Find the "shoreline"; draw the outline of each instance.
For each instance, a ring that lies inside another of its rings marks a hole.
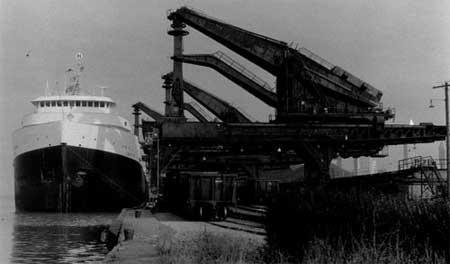
[[[105,256],[104,263],[159,263],[163,258],[167,259],[172,257],[176,258],[180,251],[192,251],[192,258],[195,253],[192,249],[192,242],[197,240],[206,234],[212,234],[219,237],[235,238],[235,240],[240,242],[245,241],[252,245],[259,246],[265,244],[265,236],[256,234],[246,233],[241,231],[228,229],[207,222],[195,221],[189,221],[170,213],[161,213],[151,214],[148,210],[134,209],[123,209],[117,219],[111,223],[110,232],[117,234],[117,243],[111,251]]]

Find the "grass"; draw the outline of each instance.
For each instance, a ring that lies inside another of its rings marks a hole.
[[[281,251],[275,252],[265,247],[257,247],[246,241],[232,236],[216,234],[208,232],[203,232],[190,240],[178,244],[169,252],[165,251],[160,253],[160,264],[201,264],[212,263],[221,264],[272,263],[276,264],[299,263],[291,256],[282,254]],[[304,258],[301,263],[308,264],[321,264],[325,263],[334,264],[381,264],[390,263],[395,264],[434,263],[438,264],[442,263],[446,263],[443,257],[435,255],[429,251],[424,254],[411,254],[389,244],[380,244],[375,246],[369,243],[361,243],[355,241],[355,245],[353,249],[349,251],[343,247],[337,248],[331,245],[326,241],[318,239],[314,239],[306,249]]]
[[[311,245],[307,248],[305,256],[302,263],[309,264],[329,263],[332,264],[352,264],[357,263],[378,264],[393,263],[404,264],[427,263],[446,263],[444,257],[433,255],[433,252],[427,252],[423,255],[419,254],[412,254],[390,244],[373,245],[364,243],[357,243],[356,247],[350,250],[348,250],[343,247],[337,249],[326,242],[322,240],[314,240]]]
[[[266,223],[269,262],[275,262],[280,261],[276,257],[281,251],[289,262],[321,263],[312,261],[332,255],[334,260],[328,259],[329,263],[415,263],[424,258],[430,263],[435,263],[442,259],[448,244],[448,234],[447,230],[449,209],[443,201],[411,201],[399,196],[387,196],[387,195],[353,191],[347,192],[320,190],[322,191],[285,194],[272,205]]]
[[[160,260],[162,264],[230,264],[263,263],[263,259],[259,248],[254,245],[247,239],[233,236],[226,234],[218,234],[207,231],[204,231],[185,241],[179,242],[174,244],[169,252],[160,251]]]
[[[344,264],[366,263],[370,264],[393,263],[446,263],[444,256],[448,243],[448,222],[450,210],[447,204],[441,200],[429,201],[411,201],[403,197],[365,192],[325,190],[296,193],[285,193],[270,206],[266,221],[267,243],[263,246],[254,245],[248,240],[226,234],[217,234],[204,231],[183,242],[174,244],[169,251],[161,251],[161,264],[194,263],[215,263],[219,264],[244,263],[296,263],[317,264],[321,263]]]

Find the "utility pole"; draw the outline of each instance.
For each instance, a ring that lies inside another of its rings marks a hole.
[[[442,88],[444,88],[445,92],[445,122],[447,131],[446,132],[446,175],[447,179],[446,184],[447,182],[446,195],[447,201],[450,201],[450,169],[449,171],[450,165],[450,148],[449,131],[450,133],[449,124],[449,106],[448,99],[449,101],[448,93],[448,89],[450,85],[448,81],[443,84],[438,86],[434,86],[433,89]]]
[[[444,84],[432,87],[434,88],[432,89],[443,88],[444,88],[445,92],[445,112],[446,134],[446,178],[447,176],[446,185],[446,205],[449,206],[450,202],[450,141],[449,134],[450,136],[449,121],[449,104],[448,99],[449,101],[448,92],[449,84],[450,83],[446,82]],[[446,263],[450,264],[450,214],[448,214],[448,221],[447,225],[448,231],[448,242],[446,256]],[[448,207],[446,211],[449,211]]]

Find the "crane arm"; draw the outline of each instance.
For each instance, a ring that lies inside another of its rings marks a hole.
[[[157,111],[152,109],[145,104],[141,102],[139,102],[131,106],[137,109],[141,110],[145,113],[152,118],[157,122],[161,122],[165,120],[165,116]]]
[[[191,103],[184,103],[184,109],[190,113],[197,119],[201,122],[204,123],[209,121],[207,117],[204,113],[200,112],[199,109],[194,106],[193,102],[189,102]]]
[[[168,20],[177,20],[188,25],[227,47],[250,61],[260,66],[269,72],[275,75],[277,74],[285,58],[286,53],[288,49],[288,45],[284,42],[243,29],[218,20],[200,12],[186,7],[182,7],[168,14]]]

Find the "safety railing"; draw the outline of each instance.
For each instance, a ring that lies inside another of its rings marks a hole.
[[[416,168],[427,167],[436,167],[436,161],[430,156],[425,157],[419,156],[415,156],[417,157],[406,158],[408,159],[399,160],[398,165],[398,169],[400,170],[404,170]]]
[[[252,72],[227,55],[220,51],[213,53],[213,57],[214,56],[241,73],[249,79],[256,83],[265,89],[273,92],[275,90],[270,85]]]
[[[384,114],[388,116],[395,116],[395,109],[390,107],[386,108],[383,108],[382,104],[372,107],[361,108],[351,109],[348,108],[344,105],[332,105],[319,109],[319,110],[312,107],[306,107],[306,101],[299,101],[299,108],[302,113],[314,113],[321,112],[319,113],[340,114],[375,114],[373,113],[380,114]]]
[[[447,159],[437,159],[435,160],[436,162],[437,168],[442,170],[446,170],[447,168]]]
[[[326,68],[326,69],[331,70],[336,66],[326,60],[317,55],[305,48],[300,48],[296,50],[298,51],[298,52],[312,60]]]
[[[201,106],[197,103],[198,102],[192,101],[188,103],[190,105],[201,114],[204,118],[208,120],[209,122],[213,120],[213,119]]]
[[[331,71],[335,66],[335,65],[329,62],[311,51],[303,47],[297,47],[299,46],[298,43],[292,42],[288,45],[293,49],[294,49],[302,55],[321,65],[322,66]]]

